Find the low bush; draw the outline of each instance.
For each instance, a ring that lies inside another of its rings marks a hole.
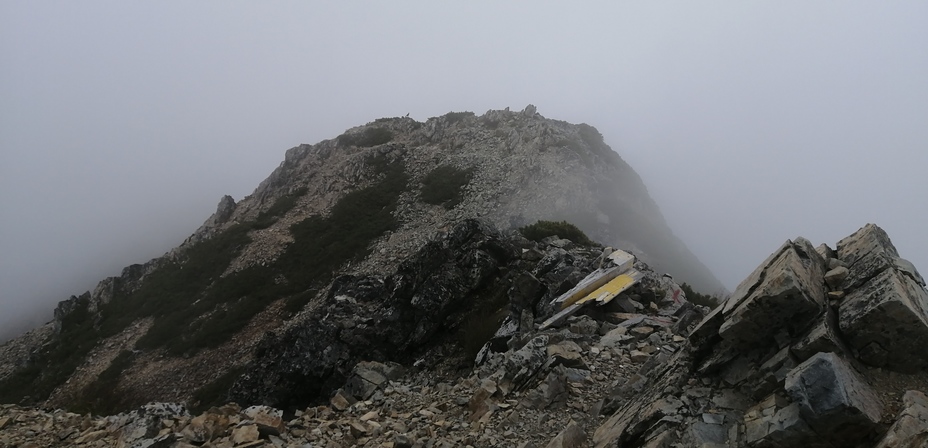
[[[420,196],[423,201],[429,204],[436,205],[441,205],[445,208],[450,210],[457,205],[463,200],[463,188],[471,181],[474,172],[473,168],[463,170],[449,165],[442,165],[434,169],[425,176],[422,181],[422,186],[420,190]]]
[[[353,134],[344,133],[337,138],[337,147],[341,148],[350,146],[365,147],[370,147],[390,142],[393,138],[393,133],[388,129],[380,127],[368,127],[359,133]]]
[[[61,329],[56,342],[43,347],[28,364],[0,382],[0,403],[17,403],[34,405],[47,399],[53,390],[70,377],[99,340],[99,335],[93,324],[93,317],[88,309],[90,294],[86,293],[77,298],[77,307],[70,313],[62,318]]]
[[[98,415],[109,415],[118,413],[130,406],[131,399],[119,389],[118,384],[121,374],[130,367],[134,359],[133,352],[124,349],[114,358],[106,369],[80,393],[81,397],[72,403],[71,410],[80,413],[90,413]]]
[[[281,217],[291,210],[296,204],[297,200],[305,194],[307,189],[303,187],[291,193],[286,194],[280,197],[266,210],[260,213],[253,223],[251,224],[251,228],[257,230],[264,229],[271,226]]]
[[[115,335],[140,318],[153,317],[153,326],[135,343],[138,349],[165,349],[169,355],[185,355],[226,342],[271,302],[287,297],[287,309],[296,312],[331,278],[332,272],[348,261],[364,258],[374,240],[399,225],[393,215],[399,197],[407,188],[408,180],[403,164],[378,157],[367,160],[371,174],[381,180],[370,186],[347,194],[334,205],[328,217],[314,216],[290,226],[294,241],[275,262],[267,266],[254,266],[222,277],[230,263],[251,240],[247,233],[255,227],[253,222],[234,225],[217,235],[191,246],[175,260],[166,261],[144,277],[139,287],[127,295],[118,284],[113,299],[101,309],[98,317],[89,312],[89,292],[77,299],[77,307],[62,319],[61,332],[45,351],[38,353],[32,362],[0,382],[0,402],[34,404],[46,400],[52,391],[70,377],[94,346],[103,338]],[[111,386],[131,361],[128,352],[119,356],[89,390],[103,397],[107,385]],[[279,200],[262,214],[262,221],[285,214],[294,204],[297,193]],[[108,406],[105,399],[97,400],[84,396],[75,398],[74,404],[95,412]],[[117,406],[126,401],[110,400]]]
[[[220,406],[228,402],[228,393],[235,382],[245,370],[241,367],[231,369],[211,382],[196,390],[187,404],[194,415],[204,412],[214,406]]]
[[[720,303],[718,299],[710,295],[697,292],[689,285],[684,282],[680,286],[684,293],[687,300],[695,304],[705,306],[714,309]]]
[[[588,246],[596,244],[586,236],[584,232],[574,225],[565,221],[548,221],[540,220],[535,223],[527,226],[521,227],[519,230],[524,237],[530,240],[539,242],[545,238],[552,236],[568,239],[577,244]]]

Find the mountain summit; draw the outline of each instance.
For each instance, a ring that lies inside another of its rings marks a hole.
[[[379,120],[317,145],[292,148],[283,164],[246,199],[223,198],[215,214],[183,244],[166,255],[101,282],[95,290],[59,303],[53,322],[0,347],[0,404],[0,422],[0,446],[237,447],[563,447],[925,447],[928,440],[928,291],[924,277],[898,253],[884,229],[870,223],[831,247],[798,237],[777,248],[718,306],[642,260],[674,267],[681,260],[662,257],[683,246],[669,235],[639,179],[591,127],[543,119],[530,107],[521,112],[453,113],[421,123],[405,118]],[[618,242],[640,256],[597,244],[575,226],[558,218],[578,223],[594,237]]]
[[[596,241],[627,250],[660,272],[667,272],[705,292],[725,291],[722,285],[672,233],[639,176],[605,142],[595,127],[543,118],[531,104],[522,111],[492,110],[481,116],[468,112],[454,112],[422,122],[407,117],[382,119],[350,129],[333,139],[289,149],[279,167],[249,196],[237,202],[227,196],[221,199],[215,213],[180,246],[148,263],[126,267],[120,276],[103,279],[94,290],[60,303],[53,322],[4,346],[5,365],[0,371],[6,401],[44,402],[56,406],[109,410],[150,400],[186,400],[206,382],[236,380],[245,361],[254,357],[266,332],[317,318],[315,307],[350,278],[391,275],[404,269],[403,263],[420,255],[423,248],[465,219],[478,218],[484,224],[507,232],[542,220],[571,222]],[[378,357],[392,358],[400,349],[377,352]],[[110,396],[118,379],[120,399]],[[418,329],[431,337],[437,328]],[[365,288],[380,291],[384,285],[372,284]],[[421,260],[430,265],[443,260]]]

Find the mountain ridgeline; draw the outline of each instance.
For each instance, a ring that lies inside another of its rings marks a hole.
[[[59,303],[54,321],[0,347],[0,402],[44,405],[101,413],[121,411],[152,400],[209,403],[236,392],[241,400],[294,406],[311,402],[335,388],[358,359],[405,362],[458,337],[462,329],[485,320],[497,326],[511,276],[521,268],[518,251],[482,225],[508,232],[541,220],[575,223],[593,241],[631,251],[658,272],[667,272],[701,292],[724,292],[724,287],[670,230],[639,176],[607,145],[596,128],[544,118],[530,105],[524,111],[494,110],[479,116],[469,112],[451,113],[422,122],[409,118],[385,118],[351,129],[336,138],[287,150],[284,161],[251,195],[237,202],[224,196],[215,213],[181,245],[158,259],[125,268],[120,276],[103,279],[94,290]],[[322,341],[349,345],[342,352],[318,345],[320,357],[344,352],[344,358],[321,365],[315,386],[287,395],[266,380],[298,384],[300,376],[280,369],[266,354],[302,349]],[[378,317],[349,324],[357,339],[346,341],[345,327],[308,326],[344,297],[374,302],[384,297]],[[382,342],[364,328],[395,325],[399,331]],[[445,298],[421,308],[422,297],[466,298],[467,307]],[[559,293],[558,287],[544,286],[535,299]],[[572,270],[557,285],[580,275]],[[444,266],[462,255],[455,267]]]

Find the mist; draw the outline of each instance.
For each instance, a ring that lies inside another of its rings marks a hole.
[[[928,270],[928,238],[924,237],[928,118],[928,3],[800,2],[773,3],[607,2],[588,4],[470,2],[463,4],[424,2],[336,4],[320,2],[157,2],[0,2],[0,270],[0,341],[50,319],[55,303],[93,288],[102,278],[119,274],[123,266],[157,257],[184,241],[213,211],[222,194],[244,198],[281,162],[286,148],[334,137],[348,128],[386,116],[409,115],[421,121],[451,111],[522,108],[531,102],[546,117],[593,125],[643,179],[674,231],[730,290],[785,239],[801,236],[831,245],[870,221],[886,229],[903,257]]]

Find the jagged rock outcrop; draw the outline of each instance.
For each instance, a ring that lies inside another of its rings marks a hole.
[[[656,380],[642,387],[644,400],[632,400],[595,432],[595,446],[668,446],[679,442],[683,446],[826,447],[920,446],[925,432],[919,427],[918,393],[905,390],[928,388],[928,376],[923,363],[924,351],[915,353],[909,335],[917,340],[928,327],[928,314],[923,310],[925,288],[915,280],[919,276],[909,263],[896,261],[898,254],[884,231],[871,223],[839,243],[837,253],[822,245],[816,250],[803,238],[785,243],[742,283],[728,301],[706,316],[689,334],[692,369],[682,357],[668,364]],[[849,273],[841,282],[828,282],[830,268],[846,267]],[[675,384],[706,385],[680,390]],[[708,422],[722,427],[715,431],[705,431]],[[691,400],[680,407],[674,403]],[[887,369],[894,380],[887,381]]]
[[[255,361],[233,390],[232,397],[242,402],[257,402],[280,406],[309,402],[320,395],[324,396],[345,382],[350,370],[361,360],[400,360],[409,364],[421,350],[448,336],[440,333],[460,326],[465,316],[490,304],[487,297],[482,304],[479,292],[501,288],[490,282],[508,284],[508,278],[500,272],[519,256],[516,247],[497,231],[476,220],[465,220],[452,228],[442,237],[425,245],[416,255],[401,264],[396,273],[385,278],[345,276],[336,279],[329,291],[327,301],[317,313],[320,317],[292,327],[285,334],[267,336],[258,347]]]
[[[773,318],[722,304],[713,312],[688,302],[674,281],[638,262],[635,266],[645,277],[624,295],[602,307],[588,309],[567,319],[561,327],[539,330],[523,297],[506,298],[524,306],[502,345],[492,345],[477,368],[460,371],[442,368],[441,350],[426,349],[419,360],[402,366],[368,359],[349,348],[349,355],[331,369],[345,372],[328,402],[284,412],[263,405],[246,408],[231,403],[192,414],[180,405],[150,404],[135,411],[102,418],[8,406],[0,407],[0,444],[7,446],[213,446],[222,447],[281,446],[490,447],[772,447],[923,447],[928,441],[928,375],[924,369],[912,372],[868,365],[865,353],[855,351],[839,325],[841,300],[829,298],[816,316],[800,319]],[[848,262],[820,249],[811,257],[806,242],[797,238],[772,254],[732,297],[740,303],[776,303],[778,308],[806,308],[812,297],[828,297],[822,266]],[[475,265],[461,261],[481,258],[463,255],[487,246],[477,242],[505,236],[474,220],[449,230],[431,250],[450,247],[467,248],[441,266],[421,273],[419,286],[458,271],[460,288]],[[583,273],[598,267],[599,250],[569,248],[563,240],[550,239],[542,245],[526,244],[498,271],[510,270],[508,284],[513,285],[542,260],[568,260]],[[368,304],[379,310],[393,280],[350,277],[337,282],[342,303]],[[724,337],[720,332],[728,319],[762,319],[768,334],[745,345],[743,337]],[[258,375],[275,374],[267,361],[290,362],[279,357],[306,355],[277,349],[254,364]],[[395,341],[415,340],[416,314]],[[899,331],[916,331],[918,323],[897,321]],[[541,291],[552,285],[539,279]],[[514,289],[499,289],[504,298]],[[860,232],[879,231],[870,225]],[[279,336],[269,336],[268,341],[282,341]],[[301,371],[296,376],[313,382]],[[341,327],[349,335],[355,327]],[[792,316],[795,310],[777,310]],[[283,375],[272,380],[291,381]]]

